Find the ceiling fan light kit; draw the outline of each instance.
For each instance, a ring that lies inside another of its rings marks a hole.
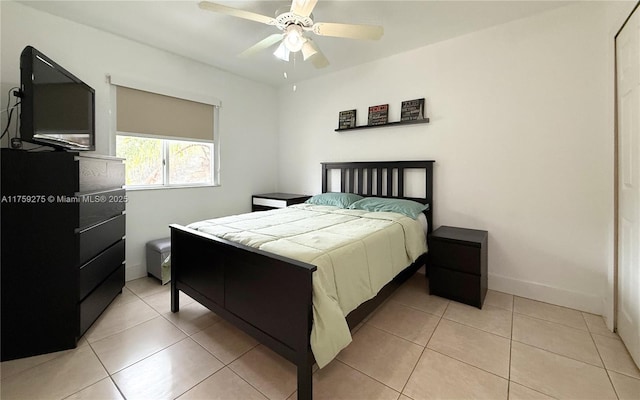
[[[241,53],[239,57],[247,57],[270,47],[279,42],[280,44],[273,54],[280,60],[289,61],[289,54],[301,51],[305,61],[309,59],[316,68],[323,68],[329,65],[329,61],[311,39],[305,36],[306,31],[316,35],[356,39],[379,40],[385,32],[381,26],[315,22],[311,14],[318,0],[293,0],[290,11],[282,13],[273,18],[259,14],[206,1],[199,2],[199,8],[274,26],[280,30],[282,34],[272,34]]]

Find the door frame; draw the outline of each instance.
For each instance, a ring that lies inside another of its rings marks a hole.
[[[613,236],[613,315],[613,319],[612,323],[614,332],[617,332],[618,314],[618,266],[619,256],[618,252],[619,238],[618,230],[619,226],[618,217],[619,219],[619,152],[618,148],[619,144],[618,107],[618,59],[617,55],[618,37],[621,32],[624,28],[633,14],[640,8],[640,0],[639,0],[627,16],[614,36],[614,130],[614,213]]]

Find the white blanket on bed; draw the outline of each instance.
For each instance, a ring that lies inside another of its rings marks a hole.
[[[281,209],[237,215],[192,223],[188,227],[205,233],[317,266],[317,270],[313,275],[313,326],[311,336],[311,347],[319,367],[325,366],[352,340],[345,316],[364,302],[374,297],[383,286],[426,251],[426,240],[422,226],[419,222],[398,213],[340,209],[336,207],[301,204]]]

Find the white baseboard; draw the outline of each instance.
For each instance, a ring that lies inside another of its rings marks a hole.
[[[129,281],[147,276],[146,266],[142,264],[132,265],[126,264],[125,269],[125,281]]]
[[[513,278],[489,273],[488,280],[489,289],[519,296],[548,303],[566,307],[598,315],[602,315],[603,309],[603,300],[602,296],[572,291],[566,289]]]
[[[603,297],[569,290],[529,281],[521,280],[495,274],[489,274],[488,281],[489,289],[514,295],[570,308],[599,315],[603,315],[603,307],[604,301]],[[125,280],[129,281],[147,276],[146,266],[142,264],[135,265],[126,265],[125,274]]]
[[[607,298],[603,296],[602,301],[602,314],[606,327],[613,332],[614,328],[614,315],[615,311],[612,304],[610,304]]]

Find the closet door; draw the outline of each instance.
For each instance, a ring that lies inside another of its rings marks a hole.
[[[617,86],[618,134],[618,285],[617,331],[637,365],[640,365],[640,156],[640,9],[636,9],[616,38]]]

